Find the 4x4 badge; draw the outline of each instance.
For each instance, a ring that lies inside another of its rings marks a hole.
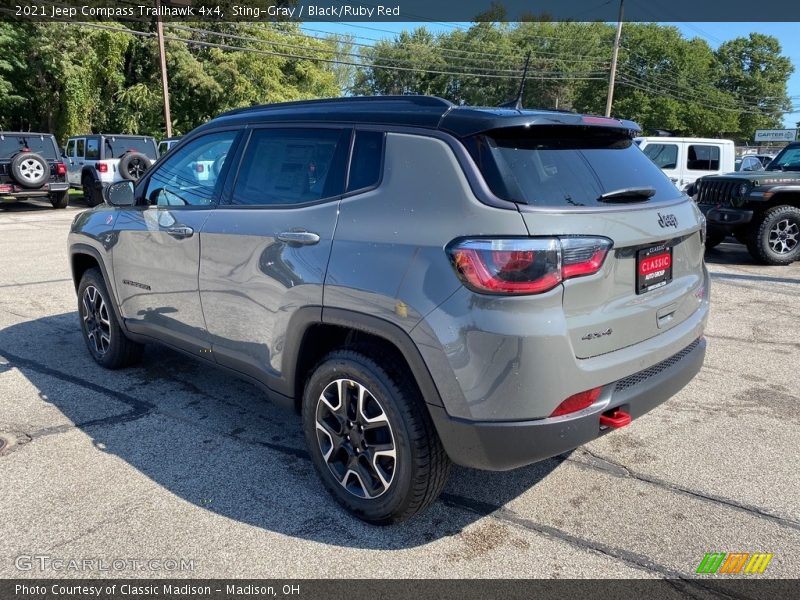
[[[662,215],[661,213],[657,213],[659,217],[658,224],[663,228],[672,227],[677,228],[678,224],[677,218],[674,214],[670,214]]]
[[[611,335],[613,332],[611,328],[606,329],[608,330],[598,332],[594,332],[584,335],[581,339],[586,341],[594,339],[597,339],[602,337]]]

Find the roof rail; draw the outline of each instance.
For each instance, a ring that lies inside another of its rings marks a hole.
[[[219,117],[240,114],[252,111],[261,111],[291,107],[296,107],[322,105],[328,106],[337,104],[348,105],[355,103],[362,103],[376,104],[392,102],[405,102],[412,105],[424,107],[440,107],[445,109],[455,106],[452,102],[436,96],[418,95],[382,95],[380,96],[356,96],[303,100],[251,106],[234,109],[218,115]]]

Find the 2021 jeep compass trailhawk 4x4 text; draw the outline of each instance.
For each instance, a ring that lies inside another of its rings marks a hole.
[[[141,356],[143,342],[158,341],[234,372],[266,388],[273,399],[299,410],[310,454],[324,484],[344,507],[366,521],[391,524],[429,506],[443,488],[451,462],[484,469],[507,470],[568,451],[629,422],[669,398],[699,371],[704,357],[709,281],[703,262],[703,220],[693,201],[681,194],[631,140],[639,128],[630,122],[558,112],[458,107],[438,98],[411,96],[311,101],[243,109],[226,113],[189,134],[138,182],[109,185],[106,204],[76,216],[69,240],[82,331],[93,359],[110,369],[132,364]],[[213,155],[206,178],[192,176],[192,165]]]

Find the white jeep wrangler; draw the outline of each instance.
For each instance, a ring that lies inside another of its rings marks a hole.
[[[87,134],[68,138],[63,153],[63,157],[67,171],[67,179],[71,187],[82,188],[86,202],[91,207],[103,202],[102,190],[109,185],[124,180],[137,181],[147,170],[158,157],[156,143],[153,137],[144,136],[101,134]]]

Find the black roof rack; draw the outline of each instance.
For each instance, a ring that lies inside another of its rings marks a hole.
[[[199,129],[204,130],[224,125],[259,123],[267,124],[314,123],[366,124],[437,129],[451,133],[460,138],[499,128],[541,125],[605,126],[625,130],[628,135],[632,130],[640,131],[638,125],[629,121],[598,117],[588,117],[568,111],[485,107],[459,106],[439,97],[418,95],[396,95],[392,96],[363,96],[290,102],[241,108],[226,112]]]
[[[342,97],[302,100],[252,106],[239,108],[220,114],[219,117],[223,117],[242,114],[250,112],[258,112],[270,110],[281,110],[286,108],[313,107],[320,105],[332,108],[338,105],[348,107],[355,103],[367,103],[373,106],[390,103],[394,104],[401,103],[407,103],[414,106],[423,107],[440,107],[446,109],[455,106],[452,102],[436,96],[418,95],[403,95],[363,96]]]

